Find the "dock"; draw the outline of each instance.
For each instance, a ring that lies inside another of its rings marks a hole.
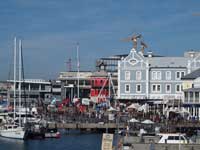
[[[103,123],[99,122],[101,123],[49,123],[49,128],[53,128],[57,127],[59,129],[73,129],[88,130],[106,130],[106,129],[110,130],[125,129],[126,127],[124,123],[117,124],[115,123]]]

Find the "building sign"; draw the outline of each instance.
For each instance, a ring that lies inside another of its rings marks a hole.
[[[90,99],[86,98],[82,98],[82,104],[85,105],[89,105],[90,103]]]
[[[112,150],[113,146],[113,134],[110,134],[104,133],[102,139],[102,145],[101,150]]]

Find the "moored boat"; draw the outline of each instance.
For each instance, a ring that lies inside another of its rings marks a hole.
[[[5,125],[1,128],[0,132],[0,136],[8,138],[20,139],[24,140],[22,139],[25,139],[25,132],[24,128],[16,125],[10,124],[11,125],[7,124],[9,125]]]

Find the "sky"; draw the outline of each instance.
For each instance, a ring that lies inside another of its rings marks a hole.
[[[182,56],[184,52],[191,49],[196,50],[200,50],[200,1],[194,0],[170,0],[166,1],[156,0],[8,0],[0,2],[0,80],[6,80],[12,78],[13,62],[13,46],[15,36],[23,41],[23,50],[24,62],[25,78],[56,79],[60,72],[69,70],[66,63],[71,57],[72,61],[72,69],[76,71],[76,43],[79,42],[80,62],[80,70],[95,70],[95,61],[97,58],[106,57],[113,55],[129,53],[132,43],[122,41],[121,39],[129,37],[135,33],[142,34],[143,39],[148,46],[147,52],[149,49],[155,54],[170,56]]]

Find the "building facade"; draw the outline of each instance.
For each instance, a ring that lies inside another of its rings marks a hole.
[[[24,105],[25,101],[25,99],[28,106],[41,104],[42,103],[49,103],[52,101],[52,97],[57,97],[55,98],[60,99],[61,91],[61,85],[60,81],[48,81],[41,79],[25,79],[23,83],[22,81],[21,87],[22,101],[22,105]],[[7,81],[1,82],[0,87],[0,96],[4,98],[4,99],[8,99],[10,104],[13,105],[14,95],[14,85],[13,80],[9,80]],[[16,94],[16,102],[18,105],[19,86],[19,81],[16,81],[16,88],[15,86]]]
[[[89,71],[80,71],[79,74],[77,77],[77,72],[61,72],[59,76],[59,80],[61,81],[61,98],[64,99],[69,98],[71,101],[74,97],[78,96],[77,95],[79,89],[79,97],[82,98],[89,98],[94,101],[96,102],[97,101],[95,97],[97,97],[97,95],[103,94],[107,95],[105,91],[103,90],[108,90],[108,88],[106,84],[104,88],[103,88],[105,81],[107,81],[109,77],[108,75],[110,74],[113,85],[115,91],[117,91],[117,74],[118,73],[114,72],[112,74],[107,72],[107,71],[102,70],[100,71],[93,71],[95,72]],[[79,76],[79,86],[78,83],[78,76]]]
[[[148,52],[148,55],[143,55],[143,52],[137,52],[134,48],[130,51],[129,55],[118,62],[118,99],[121,100],[143,101],[166,100],[172,100],[179,99],[179,100],[183,98],[182,85],[181,77],[182,77],[194,70],[200,67],[200,53],[192,51],[185,53],[183,57],[170,57],[156,56],[151,53],[153,52]]]
[[[198,119],[199,121],[200,117],[200,69],[198,69],[194,71],[187,75],[182,78],[183,84],[184,89],[183,90],[184,93],[183,106],[189,112],[191,116]]]

